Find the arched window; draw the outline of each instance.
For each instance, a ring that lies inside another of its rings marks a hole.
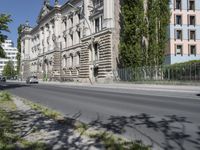
[[[78,68],[77,71],[77,76],[79,76],[80,72]]]
[[[66,67],[67,65],[67,59],[66,55],[63,55],[63,60],[62,64],[63,62],[63,67]]]
[[[70,65],[72,68],[73,64],[73,58],[74,60],[73,55],[71,52],[70,57]]]
[[[80,65],[80,52],[77,52],[77,65]]]

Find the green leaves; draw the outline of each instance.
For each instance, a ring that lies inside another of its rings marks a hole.
[[[121,27],[122,25],[121,38],[120,47],[121,63],[125,66],[137,66],[141,64],[142,62],[141,56],[142,52],[142,50],[141,52],[142,47],[141,43],[144,32],[145,34],[144,24],[144,20],[143,22],[144,17],[143,0],[124,0],[122,8],[122,14]]]
[[[8,22],[9,24],[12,20],[10,17],[12,16],[5,14],[0,14],[0,34],[1,32],[1,31],[5,31],[9,32],[8,26]]]
[[[3,76],[12,77],[14,77],[16,74],[16,70],[15,72],[14,66],[12,61],[8,61],[6,65],[4,67],[3,72]]]
[[[6,55],[3,48],[0,46],[0,58],[5,58],[6,56]]]
[[[21,57],[21,36],[23,27],[22,23],[18,28],[18,33],[17,46],[18,51],[17,56],[17,73],[18,75],[20,71]]]
[[[124,0],[122,4],[121,25],[121,30],[120,53],[120,57],[123,67],[133,67],[150,66],[154,66],[159,65],[163,63],[164,54],[164,50],[166,45],[167,37],[167,28],[169,24],[170,18],[170,11],[169,7],[168,0]]]
[[[7,36],[2,33],[2,31],[5,32],[9,32],[8,23],[10,23],[12,21],[11,16],[6,14],[1,14],[0,12],[0,58],[5,58],[6,56],[2,47],[1,46],[1,45],[7,37]]]

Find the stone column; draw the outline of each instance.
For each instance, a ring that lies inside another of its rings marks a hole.
[[[114,0],[104,0],[104,13],[103,20],[104,18],[104,23],[103,27],[110,28],[114,28]]]
[[[84,36],[87,36],[91,34],[90,32],[91,32],[89,28],[91,27],[92,27],[92,22],[90,22],[89,18],[90,14],[90,10],[88,10],[88,6],[90,6],[90,2],[91,4],[90,0],[84,0],[84,9],[85,7],[84,12],[85,17],[84,20]],[[88,25],[85,19],[87,19],[87,20],[90,25],[90,27]]]
[[[49,47],[51,51],[53,48],[52,33],[53,35],[53,24],[51,22],[49,25]]]
[[[61,14],[56,14],[55,17],[54,21],[55,19],[55,28],[54,33],[57,38],[61,35],[61,29],[62,21]]]

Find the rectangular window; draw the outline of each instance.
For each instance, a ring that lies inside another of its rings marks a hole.
[[[95,19],[95,33],[99,32],[100,28],[99,18]]]
[[[70,19],[71,23],[71,26],[73,26],[73,15]]]
[[[182,30],[176,30],[176,39],[181,40],[182,40]]]
[[[179,11],[182,7],[182,3],[181,0],[175,0],[175,9],[179,9]]]
[[[77,31],[77,33],[79,41],[80,42],[81,35],[80,31]]]
[[[99,55],[98,44],[96,42],[94,45],[94,60],[99,60]]]
[[[195,16],[189,16],[189,25],[195,25]]]
[[[65,30],[67,30],[67,20],[64,21]]]
[[[182,25],[182,16],[180,15],[176,15],[176,25]]]
[[[73,34],[70,35],[71,39],[71,43],[73,46]]]
[[[81,14],[79,13],[77,14],[78,20],[79,23],[81,19]]]
[[[189,30],[189,39],[192,40],[196,40],[196,34],[195,30]]]
[[[64,37],[64,44],[66,48],[67,46],[67,37]]]
[[[176,55],[182,55],[182,45],[176,45]]]
[[[196,55],[196,45],[189,45],[189,54],[192,55]]]
[[[189,3],[189,10],[193,10],[194,12],[195,8],[195,1],[194,0],[190,0]]]

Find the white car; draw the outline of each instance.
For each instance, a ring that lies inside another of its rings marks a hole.
[[[37,77],[38,76],[31,76],[27,78],[26,83],[29,84],[35,83],[38,84],[39,83]]]

